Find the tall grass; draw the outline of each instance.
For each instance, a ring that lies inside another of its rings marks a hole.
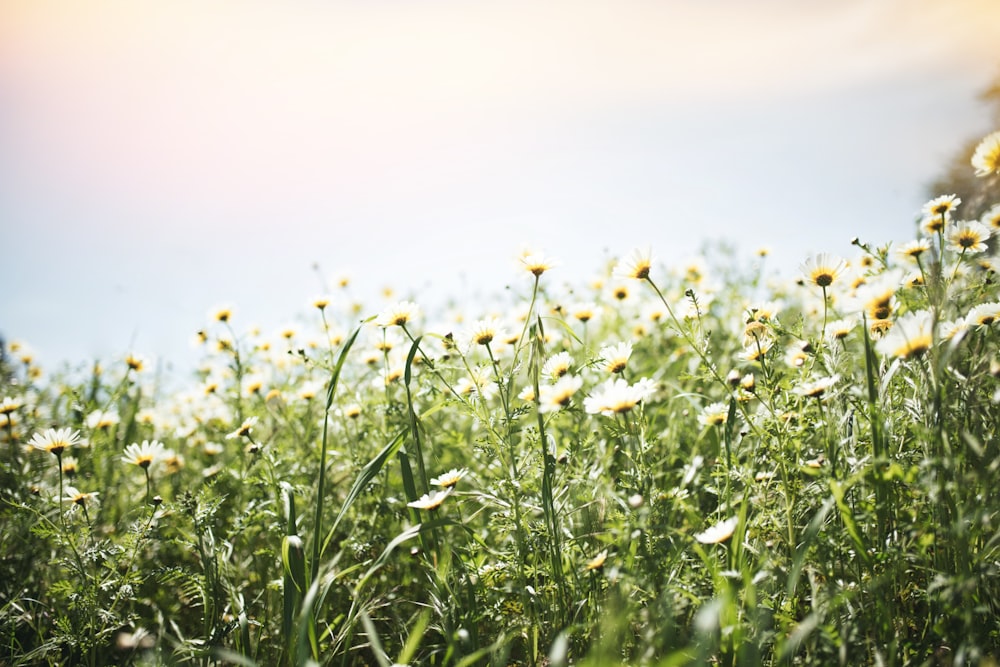
[[[3,529],[0,533],[0,660],[3,664],[486,665],[859,665],[991,665],[1000,655],[1000,498],[997,493],[1000,348],[997,261],[990,249],[956,244],[957,204],[926,214],[919,251],[856,244],[858,255],[848,262],[825,256],[807,261],[799,278],[771,281],[762,267],[722,254],[713,262],[666,268],[639,252],[586,287],[561,285],[551,261],[535,254],[521,258],[526,282],[512,297],[450,319],[428,319],[412,303],[357,307],[346,290],[323,300],[303,331],[271,336],[241,328],[239,316],[221,311],[202,333],[204,361],[188,389],[162,395],[138,359],[45,377],[21,344],[4,351],[2,370]],[[40,446],[50,427],[80,432],[82,441],[55,453]],[[144,467],[128,445],[145,441],[164,445]]]

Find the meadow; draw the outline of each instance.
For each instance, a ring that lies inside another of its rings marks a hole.
[[[1000,440],[1000,261],[996,253],[1000,204],[967,221],[959,198],[944,193],[925,204],[910,239],[885,244],[854,240],[854,257],[813,256],[794,279],[768,279],[766,251],[746,260],[721,250],[682,266],[663,266],[646,250],[635,250],[582,286],[559,283],[559,263],[536,251],[515,258],[521,281],[491,303],[428,314],[416,295],[375,305],[354,302],[347,282],[312,301],[298,324],[273,333],[256,330],[238,307],[219,307],[196,335],[204,353],[196,375],[168,392],[140,354],[47,375],[24,343],[9,344],[0,366],[0,517],[0,663],[7,665],[576,665],[992,665],[1000,656]],[[985,178],[1000,174],[1000,132],[983,139],[972,165]]]

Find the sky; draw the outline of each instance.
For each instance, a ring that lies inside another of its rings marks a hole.
[[[612,257],[646,246],[665,264],[695,256],[705,243],[728,240],[749,257],[760,245],[771,248],[774,265],[791,273],[809,254],[824,251],[851,257],[853,236],[878,244],[908,241],[929,186],[961,144],[990,132],[990,110],[977,96],[1000,72],[1000,4],[993,0],[683,1],[304,0],[108,1],[2,0],[0,12],[0,336],[27,343],[48,367],[140,352],[181,367],[193,358],[188,342],[218,304],[234,304],[245,319],[273,328],[302,314],[326,281],[346,273],[365,299],[390,285],[400,297],[431,304],[500,291],[514,279],[516,254],[529,245],[559,259],[558,279],[582,283]]]

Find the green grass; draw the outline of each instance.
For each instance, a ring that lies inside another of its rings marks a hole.
[[[0,664],[487,665],[991,665],[1000,654],[1000,496],[995,492],[1000,462],[1000,309],[996,258],[949,247],[949,219],[915,261],[859,242],[849,264],[817,257],[798,280],[768,281],[761,261],[749,266],[724,253],[698,267],[662,267],[638,253],[592,286],[565,286],[541,256],[526,258],[523,287],[485,307],[437,321],[408,304],[372,306],[352,304],[346,288],[303,321],[301,333],[269,336],[241,328],[238,313],[218,317],[203,330],[204,362],[188,388],[164,394],[137,360],[45,376],[22,346],[10,346],[2,367],[2,526],[0,540]],[[52,427],[79,430],[82,441],[55,455],[28,444]],[[122,459],[129,444],[157,440],[166,448],[147,468]],[[623,341],[633,345],[623,369],[609,373],[602,349]],[[546,361],[568,352],[561,384]],[[457,469],[455,485],[443,488],[439,476]]]

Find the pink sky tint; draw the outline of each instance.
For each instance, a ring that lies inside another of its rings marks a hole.
[[[2,297],[3,333],[31,340],[60,359],[119,352],[134,342],[174,356],[212,303],[234,301],[263,322],[287,320],[316,288],[310,266],[317,260],[334,273],[346,268],[373,290],[387,282],[418,293],[431,284],[440,301],[453,289],[498,289],[509,279],[515,250],[529,242],[563,258],[563,275],[574,280],[597,269],[605,254],[651,244],[664,259],[694,252],[703,240],[692,228],[753,248],[767,242],[792,267],[810,250],[850,251],[833,245],[863,232],[879,243],[906,235],[926,184],[958,144],[989,128],[973,97],[999,71],[1000,5],[990,0],[687,2],[424,2],[100,1],[9,0],[0,6],[0,213],[10,247],[24,248],[0,268],[0,281],[19,285]],[[70,338],[56,324],[68,318],[77,324]]]
[[[539,127],[582,109],[591,114],[649,105],[684,106],[781,100],[878,80],[889,72],[920,69],[952,72],[974,65],[995,47],[998,29],[984,30],[989,15],[1000,21],[997,3],[969,0],[945,3],[606,3],[414,3],[112,2],[72,3],[26,0],[6,3],[0,11],[2,76],[17,97],[9,119],[25,142],[20,167],[109,196],[223,201],[234,209],[306,196],[327,188],[374,197],[400,169],[419,168],[443,144],[470,145],[525,123]],[[434,161],[449,188],[466,173],[465,165]]]

